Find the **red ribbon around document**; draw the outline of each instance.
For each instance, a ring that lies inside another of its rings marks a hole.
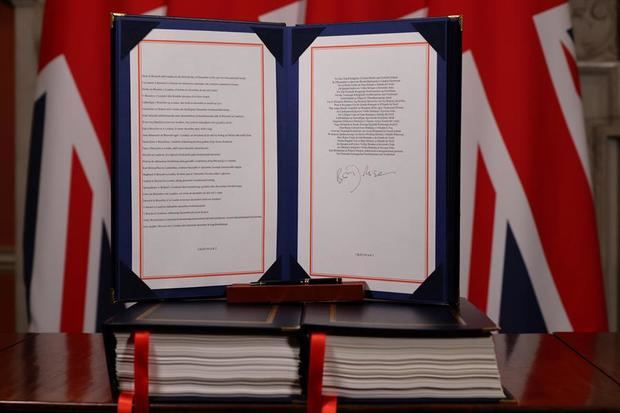
[[[337,396],[323,396],[322,392],[323,382],[323,375],[325,352],[326,335],[323,333],[312,333],[310,339],[310,356],[308,382],[307,397],[307,413],[336,413],[337,407]]]
[[[123,392],[119,395],[117,413],[132,413],[132,405],[135,399],[135,413],[149,413],[149,375],[148,370],[149,348],[149,332],[134,332],[134,392]]]
[[[132,411],[133,399],[134,396],[132,392],[122,392],[119,394],[117,408],[117,413],[131,413]]]

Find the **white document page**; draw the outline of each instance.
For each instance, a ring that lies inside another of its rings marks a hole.
[[[154,30],[131,51],[132,201],[132,270],[152,288],[172,288],[219,285],[257,280],[275,260],[277,200],[275,59],[255,34],[241,33],[169,30]]]
[[[366,280],[372,290],[409,293],[416,289],[435,268],[435,195],[436,53],[418,33],[318,37],[299,59],[299,201],[298,260],[312,277],[338,276],[352,280]]]

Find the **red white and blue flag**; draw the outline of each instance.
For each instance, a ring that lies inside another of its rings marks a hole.
[[[465,21],[463,56],[461,221],[461,292],[501,325],[504,331],[534,332],[545,331],[599,331],[608,329],[584,123],[568,3],[564,1],[483,2],[470,0],[457,3],[430,0],[429,14],[463,14]]]
[[[37,85],[34,106],[27,182],[26,213],[23,242],[25,282],[31,331],[41,332],[50,331],[74,332],[94,331],[101,320],[113,310],[110,306],[110,103],[109,40],[110,12],[123,5],[123,10],[136,13],[158,10],[162,2],[157,0],[128,2],[110,1],[50,0],[45,6]]]
[[[110,232],[109,65],[109,12],[154,13],[181,16],[314,23],[462,14],[464,18],[463,62],[461,222],[461,292],[508,331],[599,331],[607,329],[604,296],[582,109],[568,5],[564,0],[494,1],[458,0],[358,0],[354,2],[323,0],[292,1],[288,0],[197,2],[178,0],[91,1],[49,0],[46,4],[28,176],[26,223],[24,230],[24,269],[32,331],[93,331],[109,309],[109,236]]]

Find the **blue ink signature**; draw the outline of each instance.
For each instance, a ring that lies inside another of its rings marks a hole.
[[[345,166],[344,168],[338,168],[336,172],[336,180],[338,184],[348,184],[353,188],[348,192],[352,193],[356,191],[361,184],[364,178],[376,178],[397,173],[394,171],[388,171],[377,169],[371,169],[367,164],[362,170],[356,165],[351,165],[353,164]]]

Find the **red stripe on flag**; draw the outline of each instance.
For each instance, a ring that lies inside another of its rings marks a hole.
[[[306,19],[306,23],[322,23],[343,22],[373,20],[397,19],[426,7],[426,0],[357,0],[354,2],[327,0],[307,0]]]
[[[171,16],[196,17],[215,19],[229,19],[253,21],[258,21],[262,15],[292,4],[296,2],[295,0],[266,0],[256,1],[238,0],[216,1],[198,1],[176,0],[168,0],[167,4],[168,8],[167,14]]]
[[[575,59],[573,56],[563,43],[562,45],[562,49],[574,84],[575,89],[578,95],[581,96],[580,83],[578,72],[578,70]]]
[[[468,294],[470,301],[482,311],[486,311],[487,307],[490,271],[494,220],[496,200],[496,193],[480,151],[478,149],[475,195],[474,215],[473,220],[471,258],[469,272],[469,287]]]
[[[60,327],[62,332],[81,332],[83,328],[85,305],[89,247],[93,194],[75,150],[72,155],[71,178],[66,245],[61,317],[61,323]]]

